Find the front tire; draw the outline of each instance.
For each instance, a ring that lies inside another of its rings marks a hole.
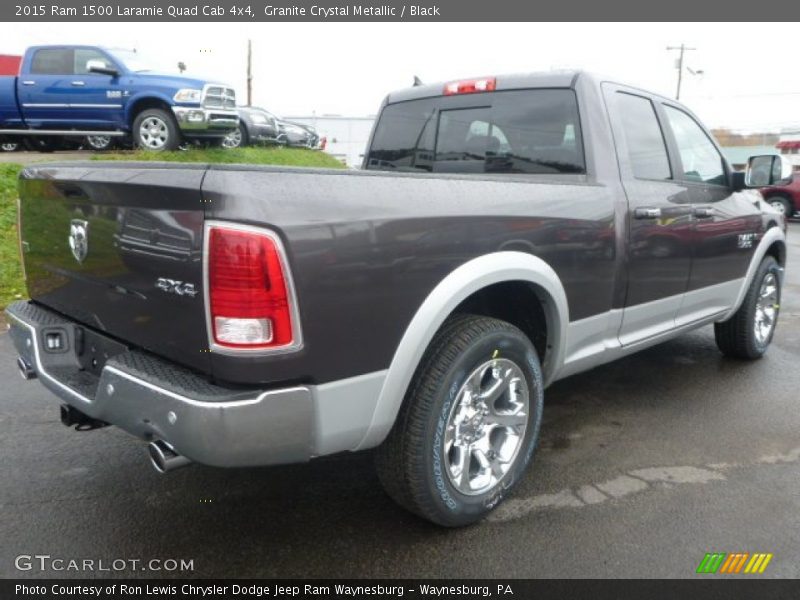
[[[158,152],[165,151],[171,151],[177,149],[181,142],[181,138],[179,130],[173,116],[164,110],[155,108],[145,110],[138,114],[134,120],[132,131],[135,145],[145,150]]]
[[[222,147],[230,149],[248,146],[249,144],[249,135],[245,125],[240,122],[236,130],[233,131],[224,138],[222,142]]]
[[[753,360],[763,356],[771,343],[779,315],[781,287],[780,267],[773,256],[767,256],[761,263],[752,281],[741,306],[730,319],[714,326],[716,343],[723,354],[730,357]]]
[[[497,506],[517,485],[531,460],[537,442],[542,411],[543,390],[541,369],[536,351],[527,336],[513,325],[496,319],[469,315],[457,315],[448,320],[433,339],[413,379],[392,431],[376,452],[376,464],[379,477],[388,494],[399,504],[414,513],[437,524],[452,527],[468,525],[481,519]]]
[[[792,204],[789,199],[783,196],[771,196],[767,201],[775,210],[784,215],[787,219],[793,215],[794,211],[792,207]]]

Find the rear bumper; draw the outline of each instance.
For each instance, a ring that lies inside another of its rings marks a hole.
[[[179,453],[198,463],[223,467],[280,464],[306,461],[316,454],[318,427],[314,393],[310,387],[296,386],[274,390],[234,389],[214,385],[190,371],[162,359],[132,349],[109,358],[98,377],[80,369],[74,351],[52,353],[45,349],[45,333],[62,330],[68,337],[77,325],[55,313],[28,302],[17,302],[7,308],[11,337],[19,355],[33,370],[43,385],[64,402],[95,419],[115,425],[142,439],[167,441]]]
[[[223,137],[237,128],[239,121],[237,110],[215,109],[206,109],[198,107],[173,106],[172,109],[181,132],[187,137]]]

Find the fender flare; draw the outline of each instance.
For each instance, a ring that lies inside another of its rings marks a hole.
[[[776,241],[786,246],[786,237],[784,232],[778,225],[767,230],[764,234],[754,252],[736,299],[730,310],[722,317],[717,322],[723,322],[731,318],[738,310],[743,302],[747,292],[754,277],[756,272],[768,250]]]
[[[150,90],[151,91],[143,91],[128,98],[124,109],[125,121],[130,128],[133,128],[133,120],[135,116],[133,109],[134,105],[143,100],[157,100],[164,103],[171,108],[174,104],[171,98],[169,98],[161,93]]]
[[[425,299],[410,322],[396,350],[383,383],[367,432],[354,450],[376,447],[385,439],[394,423],[422,355],[441,326],[458,305],[474,293],[494,284],[513,281],[520,281],[534,284],[542,301],[548,324],[548,356],[543,367],[545,385],[552,380],[564,361],[569,310],[565,290],[553,268],[540,258],[526,253],[514,251],[502,251],[477,257],[458,267],[442,280]]]

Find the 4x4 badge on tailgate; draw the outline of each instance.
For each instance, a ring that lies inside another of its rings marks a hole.
[[[171,293],[181,296],[186,296],[193,297],[198,293],[193,284],[162,277],[157,279],[156,287],[164,292]]]
[[[88,221],[79,219],[72,219],[70,225],[69,245],[71,249],[72,253],[76,260],[80,263],[86,258],[88,251],[88,231],[89,225]]]

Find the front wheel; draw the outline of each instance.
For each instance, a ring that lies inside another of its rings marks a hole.
[[[772,341],[780,309],[781,283],[781,269],[774,257],[768,255],[761,263],[749,287],[741,306],[729,320],[715,324],[715,340],[721,352],[727,356],[745,359],[756,359],[762,357]]]
[[[138,114],[134,120],[132,131],[135,145],[140,148],[151,151],[168,151],[177,149],[181,142],[179,130],[172,115],[161,109],[147,109]]]
[[[380,479],[388,494],[401,506],[437,524],[450,527],[466,525],[480,520],[498,505],[518,483],[531,460],[537,441],[542,412],[543,390],[541,369],[536,351],[527,336],[513,325],[496,319],[469,315],[458,315],[448,320],[432,341],[413,379],[392,431],[376,452],[376,465]]]
[[[230,149],[247,146],[249,141],[248,133],[246,127],[240,122],[236,129],[223,138],[222,147]]]

